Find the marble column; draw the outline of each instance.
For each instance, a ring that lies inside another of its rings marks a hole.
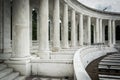
[[[69,47],[68,42],[68,6],[65,2],[64,4],[64,8],[63,15],[63,33],[62,37],[63,35],[62,44],[62,48],[68,48]]]
[[[110,47],[112,44],[112,27],[111,20],[108,20],[108,43]]]
[[[12,50],[13,48],[12,54],[12,58],[11,56],[10,60],[4,62],[8,65],[8,66],[14,68],[14,70],[20,72],[20,74],[25,76],[29,76],[31,72],[31,68],[30,57],[31,59],[30,52],[30,22],[29,24],[30,20],[29,18],[30,18],[29,0],[11,0],[13,1],[12,10],[13,11],[12,14],[12,37],[13,35],[12,40]]]
[[[97,40],[96,32],[97,34],[96,30],[96,26],[94,24],[94,43],[98,43],[97,42],[96,38]]]
[[[84,41],[84,37],[82,36],[84,36],[83,25],[83,14],[79,14],[79,45],[82,46],[83,46]]]
[[[38,42],[39,44],[39,48],[38,55],[42,58],[47,57],[45,58],[49,58],[49,42],[48,37],[49,39],[48,34],[48,22],[49,18],[48,14],[49,16],[48,10],[49,12],[48,8],[49,10],[48,4],[49,0],[41,0],[40,3],[40,15],[39,13],[40,17],[40,21],[39,32],[39,38]]]
[[[96,41],[98,44],[100,40],[99,39],[99,20],[100,19],[96,18]]]
[[[112,23],[113,35],[113,45],[117,44],[116,43],[116,31],[115,20],[113,20]]]
[[[0,28],[0,52],[6,53],[11,52],[11,7],[10,0],[1,0],[0,4],[1,2],[1,7],[0,5],[1,9],[0,8],[1,12],[0,10],[1,13],[0,14],[1,18],[0,19],[1,19],[0,24],[1,25]]]
[[[12,44],[13,50],[13,57],[17,58],[21,58],[30,56],[30,34],[29,30],[30,32],[29,27],[29,16],[30,18],[29,13],[29,0],[13,0],[13,15],[12,13],[13,17],[12,15],[13,25],[12,24],[13,28],[13,31],[12,29],[13,33],[13,39],[12,43],[14,44]]]
[[[3,29],[2,24],[3,26],[2,20],[3,15],[2,17],[3,13],[2,15],[3,11],[2,8],[3,10],[3,0],[0,0],[0,52],[3,52]]]
[[[11,4],[10,0],[3,0],[4,2],[4,14],[3,12],[4,16],[4,22],[3,20],[4,28],[4,32],[3,30],[4,34],[3,32],[4,36],[4,44],[3,42],[4,46],[4,53],[12,52],[11,51]]]
[[[100,33],[99,37],[100,35],[99,39],[100,37],[100,43],[104,42],[102,41],[103,39],[103,34],[102,36],[103,33],[102,26],[103,28],[102,23],[102,19],[100,19],[100,24],[99,28],[100,26],[99,30],[100,28],[99,32],[100,30],[99,34]]]
[[[32,8],[33,9],[31,5],[30,6],[30,47],[32,50],[32,10],[33,12]]]
[[[88,39],[88,33],[87,29],[88,31],[87,26],[87,21],[82,22],[84,23],[83,26],[84,24],[83,28],[84,26],[84,44],[87,45]]]
[[[72,10],[71,17],[71,47],[75,47],[76,45],[76,25],[75,27],[76,23],[75,14],[75,10]]]
[[[53,15],[53,38],[52,45],[53,43],[52,51],[59,51],[60,49],[60,4],[59,0],[54,0],[54,4]]]
[[[87,20],[88,18],[87,24],[88,29],[87,27],[88,30],[88,45],[92,44],[91,43],[91,17],[88,16]]]

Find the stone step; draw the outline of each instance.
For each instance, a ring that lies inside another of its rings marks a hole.
[[[120,56],[120,53],[115,53],[117,54],[111,54],[114,56]]]
[[[13,80],[25,80],[27,78],[24,76],[18,76],[18,77]]]
[[[120,60],[120,58],[115,58],[105,57],[104,60]]]
[[[109,79],[116,80],[120,80],[120,76],[108,75],[102,75],[100,74],[99,76],[100,80],[109,80]],[[102,79],[102,78],[103,78],[104,79]]]
[[[14,72],[10,73],[10,74],[6,76],[1,79],[0,80],[13,80],[17,77],[19,76],[19,72]]]
[[[111,66],[99,65],[99,67],[97,68],[102,69],[107,69],[116,70],[120,70],[120,66]]]
[[[120,56],[109,56],[106,58],[119,58],[120,60]]]
[[[0,80],[1,80],[1,78],[11,73],[12,71],[13,73],[13,69],[11,68],[7,68],[1,71],[0,72]]]
[[[120,63],[114,62],[100,62],[99,65],[103,65],[112,66],[119,66],[120,68]]]
[[[2,64],[0,64],[0,71],[6,68],[7,66],[8,65]]]
[[[120,79],[116,79],[108,78],[99,78],[99,80],[120,80]]]
[[[120,60],[103,60],[105,59],[101,60],[101,62],[111,62],[120,63]]]

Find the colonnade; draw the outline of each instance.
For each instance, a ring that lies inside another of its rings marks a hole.
[[[89,9],[84,6],[80,6],[75,4],[80,4],[75,0],[38,0],[39,3],[39,7],[37,13],[38,13],[37,18],[37,36],[38,48],[36,53],[35,51],[35,55],[39,56],[37,59],[38,63],[42,58],[44,59],[51,60],[49,56],[51,52],[58,52],[62,49],[68,49],[68,50],[72,48],[80,48],[80,46],[88,45],[92,45],[92,33],[91,26],[92,24],[94,27],[93,31],[94,33],[94,41],[93,43],[105,43],[105,24],[103,24],[104,20],[108,21],[107,22],[108,28],[108,44],[110,47],[116,44],[115,34],[116,18],[120,15],[115,15],[111,14],[106,18],[102,17],[108,15],[108,13],[104,13],[104,12],[100,13],[93,10]],[[31,39],[32,33],[32,9],[30,4],[33,4],[29,1],[33,1],[31,0],[0,0],[0,53],[1,51],[0,56],[3,54],[11,52],[12,56],[10,56],[9,60],[4,62],[8,64],[8,66],[12,67],[17,71],[18,71],[23,75],[30,75],[31,73],[31,59],[33,59],[31,52],[32,42],[32,37]],[[94,14],[99,13],[98,17]],[[52,42],[52,46],[49,45],[50,42]],[[86,9],[86,12],[81,10]],[[32,0],[34,1],[32,2],[37,1],[37,0]],[[95,15],[93,17],[92,13],[93,14]],[[49,32],[49,28],[50,30],[50,35]],[[11,33],[12,35],[12,40],[11,37]],[[120,20],[119,18],[116,20]],[[50,36],[50,40],[49,42],[49,38]],[[11,50],[10,48],[12,48],[12,52]],[[116,16],[115,17],[115,18],[112,17]],[[59,28],[63,27],[62,28],[62,29]],[[83,9],[81,8],[84,7]],[[93,21],[94,18],[94,23]],[[62,39],[59,38],[61,37]]]
[[[62,16],[63,14],[63,16],[62,20],[60,18],[60,0],[53,0],[53,15],[52,22],[52,34],[52,51],[58,51],[62,48],[66,48],[79,46],[83,46],[85,41],[87,41],[86,43],[89,45],[91,45],[91,29],[92,21],[93,17],[95,20],[94,31],[94,43],[105,43],[105,37],[103,23],[104,18],[94,17],[90,16],[92,15],[86,15],[82,13],[77,12],[76,10],[72,8],[65,2],[64,3]],[[13,0],[12,3],[12,38],[13,36],[12,43],[12,47],[13,57],[23,57],[30,56],[30,34],[30,3],[29,5],[30,1],[28,0]],[[48,40],[49,35],[48,31],[49,27],[47,26],[49,26],[48,21],[49,23],[49,0],[40,0],[39,12],[38,16],[39,14],[38,37],[39,48],[38,51],[37,55],[43,54],[47,54],[51,51],[49,45],[49,38]],[[115,36],[115,20],[107,19],[108,23],[109,40],[109,45],[112,45],[116,43]],[[68,33],[68,29],[69,25],[68,26],[69,21],[70,21],[71,25],[71,39],[70,43],[68,38],[69,37]],[[63,28],[62,31],[62,41],[60,41],[60,19],[62,22],[61,23]],[[79,17],[78,20],[79,28],[79,32],[77,32],[76,19],[76,15],[80,16]],[[69,18],[70,16],[71,20],[69,20]],[[77,39],[78,36],[79,42]],[[79,36],[76,35],[79,34]],[[85,37],[86,35],[86,39]]]

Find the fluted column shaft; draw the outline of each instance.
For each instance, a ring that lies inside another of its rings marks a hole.
[[[103,37],[102,40],[103,38],[103,43],[105,43],[105,26],[103,24],[103,35],[102,33]]]
[[[98,44],[100,40],[99,39],[99,20],[100,19],[96,18],[96,39],[97,37],[96,41]]]
[[[88,24],[87,22],[88,28],[87,27],[88,30],[88,43],[90,46],[91,42],[91,17],[88,16]]]
[[[71,17],[71,46],[74,47],[76,46],[76,25],[75,27],[76,23],[75,14],[75,10],[72,10]]]
[[[19,57],[17,58],[21,57],[25,57],[30,56],[30,34],[29,30],[30,32],[29,27],[29,11],[30,13],[29,8],[29,0],[13,0],[13,13],[12,11],[13,15],[12,13],[13,17],[12,15],[13,25],[12,24],[13,28],[13,31],[12,29],[13,33],[13,42],[12,40],[13,46],[12,44],[13,50],[13,57]]]
[[[116,31],[115,20],[113,20],[112,23],[113,35],[113,45],[117,44],[116,43]]]
[[[49,52],[49,47],[48,34],[48,17],[49,13],[47,12],[49,11],[48,8],[49,10],[48,4],[48,0],[40,0],[40,20],[39,33],[39,50],[38,55],[40,55],[46,53],[47,54],[48,53],[49,55],[48,50]]]
[[[60,4],[59,0],[54,0],[54,4],[53,15],[53,51],[58,51],[60,48]]]
[[[104,42],[103,41],[103,35],[102,24],[102,19],[100,19],[100,33],[99,31],[100,35],[100,43]]]
[[[108,42],[110,46],[112,43],[112,27],[111,20],[109,20],[108,23]]]
[[[11,9],[10,6],[11,8],[10,0],[0,0],[0,52],[5,53],[11,52]]]
[[[84,36],[83,25],[83,14],[79,14],[79,45],[81,45],[82,46],[84,41],[84,37],[82,36]]]
[[[4,51],[3,50],[3,41],[2,36],[3,32],[2,25],[2,14],[3,16],[2,12],[3,14],[2,9],[3,2],[2,1],[4,0],[0,0],[0,52]]]
[[[94,43],[98,42],[97,41],[97,37],[96,35],[97,31],[96,33],[96,27],[94,25]]]
[[[62,37],[63,35],[62,44],[63,49],[64,48],[68,48],[68,6],[65,2],[64,4],[64,8],[63,15],[63,33]]]

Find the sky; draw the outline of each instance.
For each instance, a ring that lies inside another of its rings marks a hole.
[[[102,10],[106,8],[107,8],[106,11],[116,12],[120,12],[120,0],[77,0],[79,1],[85,5],[89,7],[97,9]]]

